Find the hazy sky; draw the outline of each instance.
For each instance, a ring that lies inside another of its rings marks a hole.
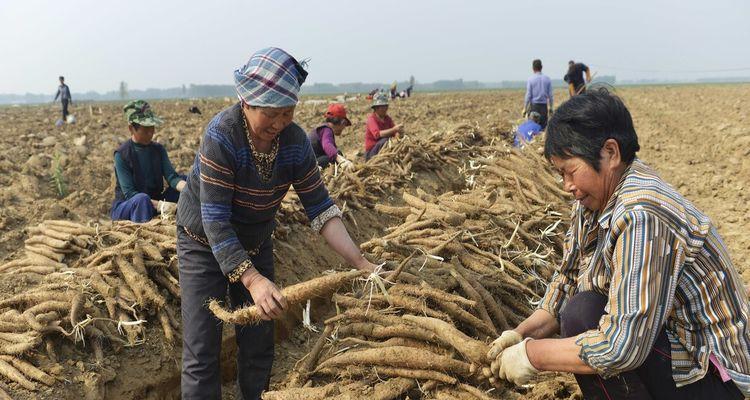
[[[83,1],[0,0],[0,93],[55,93],[58,75],[65,75],[73,92],[116,90],[120,81],[126,81],[131,89],[176,87],[182,84],[231,84],[233,70],[243,64],[255,50],[271,45],[282,47],[299,59],[311,58],[308,82],[385,82],[408,79],[410,74],[423,82],[446,79],[493,81],[526,79],[533,58],[542,58],[547,75],[561,79],[570,58],[587,62],[600,75],[616,74],[618,79],[648,78],[669,79],[688,79],[706,76],[750,76],[750,3],[746,0],[727,0],[527,1],[432,1],[398,0],[360,1],[326,0],[211,1],[175,0]],[[698,72],[738,68],[743,71]]]

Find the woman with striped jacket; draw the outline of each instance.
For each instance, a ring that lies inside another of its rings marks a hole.
[[[709,218],[658,176],[656,172],[636,157],[639,143],[629,111],[618,97],[601,88],[573,97],[560,107],[548,123],[544,154],[561,174],[564,188],[576,198],[570,229],[567,234],[562,265],[553,277],[536,311],[515,329],[503,332],[487,354],[492,362],[490,381],[508,380],[518,384],[525,384],[540,371],[573,372],[586,399],[741,399],[750,394],[750,335],[748,325],[748,298],[739,275],[732,264],[726,248]],[[559,332],[561,338],[550,338]]]

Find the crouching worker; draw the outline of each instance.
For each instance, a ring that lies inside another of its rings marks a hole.
[[[534,138],[541,133],[542,127],[540,123],[542,117],[541,114],[535,111],[531,111],[527,120],[517,127],[514,137],[514,147],[520,148],[531,142]]]
[[[340,136],[346,127],[351,126],[351,121],[347,118],[345,106],[341,104],[331,104],[325,114],[326,122],[307,134],[312,146],[313,151],[318,163],[321,168],[326,168],[332,163],[336,163],[340,166],[346,169],[351,167],[352,163],[344,157],[342,153],[337,147],[335,137]]]
[[[238,308],[254,303],[261,309],[262,323],[236,327],[238,399],[255,400],[268,387],[274,355],[274,325],[271,319],[276,319],[288,308],[286,300],[274,282],[274,255],[272,234],[275,227],[275,218],[281,202],[292,185],[304,207],[313,229],[321,234],[331,248],[353,267],[372,272],[376,267],[363,257],[358,247],[351,239],[341,219],[341,212],[330,197],[324,183],[307,135],[293,120],[299,90],[307,75],[301,64],[280,48],[266,48],[253,54],[247,63],[234,73],[235,87],[240,101],[215,115],[206,127],[186,190],[180,195],[177,217],[177,245],[183,330],[181,397],[185,400],[221,400],[221,366],[222,325],[206,306],[208,300],[229,298],[231,307]]]
[[[139,223],[149,221],[158,213],[173,214],[181,191],[186,185],[184,178],[177,174],[169,159],[166,149],[161,145],[152,141],[156,126],[161,124],[162,120],[154,114],[148,103],[142,100],[136,100],[128,103],[123,109],[131,136],[129,140],[120,145],[114,153],[115,174],[116,178],[115,197],[111,210],[111,219],[116,220],[128,220]],[[164,190],[164,179],[170,185]]]
[[[404,129],[402,124],[396,125],[387,113],[388,109],[388,94],[383,92],[377,92],[373,99],[372,104],[373,113],[368,116],[366,124],[365,141],[365,156],[367,161],[380,152],[382,148],[392,137],[396,136]]]
[[[559,108],[548,124],[544,153],[561,175],[564,189],[574,195],[576,200],[564,248],[562,265],[554,275],[536,311],[513,330],[505,331],[493,344],[487,356],[492,360],[492,379],[525,384],[542,370],[574,373],[585,399],[742,399],[750,394],[750,327],[748,319],[748,298],[739,275],[732,263],[726,247],[710,219],[636,156],[639,146],[631,116],[622,100],[600,88],[573,97]]]

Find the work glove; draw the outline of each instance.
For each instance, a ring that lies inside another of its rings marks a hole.
[[[353,163],[351,161],[347,160],[344,161],[340,163],[339,164],[340,168],[341,168],[344,170],[349,170],[353,167]]]
[[[491,343],[491,347],[487,354],[487,358],[491,363],[490,370],[485,374],[487,378],[497,377],[501,365],[499,361],[501,353],[506,349],[522,341],[523,337],[517,332],[513,330],[506,330],[496,339]]]
[[[175,216],[176,212],[177,205],[176,203],[168,202],[162,200],[158,202],[158,206],[157,208],[161,215],[161,219],[167,220],[171,219]]]
[[[487,354],[487,359],[492,360],[496,359],[499,354],[505,349],[522,341],[523,337],[517,332],[513,330],[507,330],[503,331],[501,335],[491,343],[491,347]]]
[[[539,373],[539,372],[529,361],[526,349],[526,343],[532,338],[528,338],[504,350],[493,363],[493,370],[496,362],[499,364],[498,369],[497,378],[512,382],[516,385],[522,385],[527,383]]]

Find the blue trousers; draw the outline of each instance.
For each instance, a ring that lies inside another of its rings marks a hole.
[[[157,214],[157,210],[152,206],[151,199],[146,193],[138,193],[129,199],[122,201],[116,202],[112,205],[111,216],[111,220],[129,220],[138,223],[146,222],[150,220]],[[171,187],[166,189],[162,196],[164,201],[177,203],[179,196],[179,192]]]
[[[390,137],[386,137],[388,138],[380,138],[372,148],[368,151],[367,151],[365,155],[366,161],[370,159],[379,153],[382,148],[382,147],[386,145],[390,139]]]

